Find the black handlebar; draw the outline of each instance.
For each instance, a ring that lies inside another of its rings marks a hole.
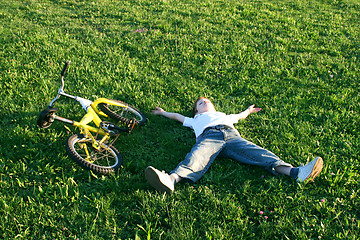
[[[62,70],[61,74],[62,78],[65,74],[69,65],[71,62],[72,61],[66,61],[66,62]]]

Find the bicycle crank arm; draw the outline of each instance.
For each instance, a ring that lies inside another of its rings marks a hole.
[[[125,128],[120,127],[112,123],[107,121],[104,121],[100,123],[100,127],[103,131],[112,135],[117,135],[121,133],[119,132],[125,132],[130,133],[132,129],[132,128],[129,127]]]

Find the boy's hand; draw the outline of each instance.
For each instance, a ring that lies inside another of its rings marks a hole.
[[[156,109],[151,111],[152,114],[159,115],[163,115],[161,114],[165,111],[161,108],[159,107],[156,107]]]
[[[262,109],[260,108],[255,108],[255,104],[251,105],[247,110],[249,110],[250,113],[255,113],[260,111]]]

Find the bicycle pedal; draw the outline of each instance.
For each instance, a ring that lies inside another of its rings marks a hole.
[[[118,127],[114,124],[110,122],[104,121],[100,123],[100,128],[105,132],[111,135],[116,135],[120,134]]]
[[[131,132],[134,128],[136,124],[136,119],[132,118],[129,123],[128,126],[129,132]]]

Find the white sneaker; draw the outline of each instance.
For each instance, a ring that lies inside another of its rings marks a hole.
[[[174,182],[171,178],[170,175],[164,172],[160,172],[160,171],[151,166],[150,166],[146,168],[145,172],[145,176],[149,184],[157,190],[163,192],[173,192],[174,190]]]
[[[312,182],[320,173],[322,169],[323,165],[323,159],[320,157],[316,157],[315,159],[304,166],[301,166],[300,165],[298,174],[297,179],[298,182]]]

